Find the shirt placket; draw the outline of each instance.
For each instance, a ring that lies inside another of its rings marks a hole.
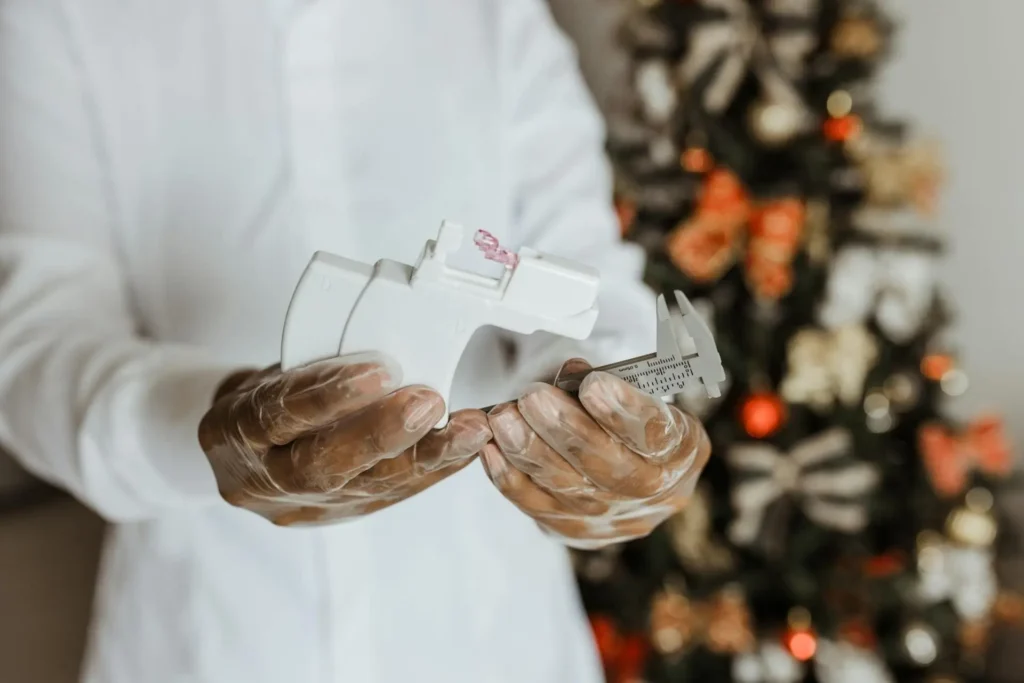
[[[343,145],[337,66],[342,42],[339,38],[339,3],[326,0],[296,2],[283,30],[283,114],[288,144],[291,182],[297,239],[303,239],[314,249],[344,253],[344,232],[350,216],[349,190],[342,163]],[[331,683],[349,679],[351,672],[358,672],[361,680],[375,680],[377,654],[373,610],[372,558],[365,526],[356,522],[318,531],[319,566],[314,575],[324,589],[322,622],[327,673],[325,680]]]

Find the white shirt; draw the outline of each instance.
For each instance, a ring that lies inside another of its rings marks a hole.
[[[575,352],[601,363],[654,349],[654,297],[639,283],[640,255],[618,243],[600,122],[577,72],[574,53],[540,0],[322,0],[303,3],[257,0],[0,0],[0,439],[31,471],[66,488],[114,523],[105,550],[84,680],[90,683],[408,683],[588,683],[600,677],[565,552],[497,492],[476,462],[458,475],[393,508],[326,530],[281,529],[220,501],[195,431],[215,386],[231,368],[277,362],[284,311],[298,277],[314,250],[323,249],[368,262],[384,256],[411,263],[444,218],[493,232],[508,246],[529,245],[601,268],[603,289],[598,329],[580,351],[539,336],[514,340],[517,361],[511,361],[497,333],[479,335],[463,358],[451,407],[483,406],[509,397],[523,382]]]

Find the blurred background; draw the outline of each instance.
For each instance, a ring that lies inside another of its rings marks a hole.
[[[1024,104],[1018,71],[1024,55],[1019,26],[1024,25],[1024,4],[1017,0],[933,3],[922,0],[893,1],[884,4],[898,24],[895,53],[881,72],[879,99],[887,114],[910,122],[915,130],[941,140],[947,179],[939,197],[936,222],[948,243],[948,253],[941,267],[941,279],[955,316],[953,337],[959,361],[970,379],[969,389],[950,404],[955,413],[967,416],[992,407],[1004,416],[1014,442],[1024,442],[1024,322],[1017,294],[1024,290],[1024,230],[1024,193],[1019,192],[1019,150],[1024,149],[1024,128],[1019,121]],[[103,526],[98,519],[72,501],[41,488],[7,459],[0,455],[0,615],[18,614],[18,619],[0,618],[0,680],[23,683],[72,683],[82,651]],[[636,0],[552,0],[553,13],[579,48],[581,66],[598,103],[610,118],[620,115],[629,102],[633,76],[631,55],[618,39],[624,15],[636,9]],[[1024,656],[1013,656],[1013,641],[999,643],[994,655],[993,680],[1021,680]],[[1024,524],[1024,497],[1009,491],[999,501],[1010,519]],[[1024,583],[1024,564],[1009,556],[1001,573],[1020,589]]]

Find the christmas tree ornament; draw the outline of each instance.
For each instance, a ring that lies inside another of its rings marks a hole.
[[[708,173],[713,167],[713,161],[709,153],[704,147],[692,146],[685,149],[682,154],[680,160],[681,167],[688,172],[700,174]]]
[[[934,663],[940,654],[940,638],[935,629],[925,622],[921,621],[912,621],[902,629],[900,637],[901,645],[907,660],[918,667],[927,667]]]
[[[906,569],[906,558],[902,552],[898,550],[892,550],[887,552],[872,556],[863,562],[862,569],[863,574],[868,578],[875,579],[885,579],[901,573]]]
[[[760,83],[762,90],[771,100],[800,108],[802,118],[810,118],[809,113],[795,84],[803,78],[806,58],[816,44],[814,25],[817,13],[818,0],[769,0],[764,8],[771,18],[759,23],[751,5],[745,0],[697,0],[698,4],[717,11],[712,18],[697,22],[690,29],[688,52],[680,65],[680,77],[688,87],[699,81],[707,81],[707,86],[700,95],[703,106],[711,114],[721,114],[733,100],[739,87],[749,72],[753,72]],[[775,27],[766,33],[761,27]]]
[[[668,238],[666,248],[672,262],[692,279],[702,283],[717,281],[735,262],[741,250],[741,238],[747,233],[746,254],[744,261],[747,284],[755,294],[766,299],[776,299],[787,293],[792,284],[792,261],[799,247],[804,221],[803,203],[794,198],[782,198],[761,203],[753,203],[736,175],[725,169],[716,169],[707,175],[701,189],[694,214],[678,226]]]
[[[993,610],[993,616],[997,621],[1008,624],[1019,625],[1024,622],[1024,595],[1010,590],[1001,590],[998,595]]]
[[[610,683],[640,683],[642,674],[648,655],[649,647],[645,638],[638,634],[624,634],[610,617],[603,615],[591,615],[589,620],[596,647],[605,672]]]
[[[637,211],[636,203],[631,200],[620,196],[615,199],[614,205],[619,224],[621,237],[627,237],[630,233],[635,223]]]
[[[863,394],[865,377],[878,357],[878,346],[874,338],[863,325],[853,324],[830,330],[807,328],[799,331],[789,341],[787,352],[787,371],[779,390],[788,403],[805,404],[819,411],[829,410],[838,402],[847,406],[855,406]]]
[[[882,49],[884,43],[882,33],[877,23],[870,18],[861,16],[850,16],[842,19],[836,24],[832,31],[829,44],[832,52],[839,57],[846,58],[871,60],[876,57]]]
[[[954,368],[944,374],[940,381],[940,387],[944,393],[950,396],[959,396],[964,394],[969,386],[969,379],[966,373],[962,370],[958,368]]]
[[[876,487],[879,479],[876,469],[867,463],[852,460],[852,441],[849,432],[839,428],[833,428],[800,442],[786,454],[768,444],[757,442],[736,444],[727,453],[726,462],[738,477],[730,496],[736,515],[729,529],[729,538],[738,545],[750,545],[758,536],[769,504],[785,496],[796,499],[807,517],[820,526],[846,533],[854,533],[864,528],[869,519],[864,497]]]
[[[822,640],[814,662],[814,673],[819,683],[895,683],[893,676],[875,650],[859,648],[849,643]]]
[[[786,649],[794,659],[801,662],[805,662],[811,660],[814,656],[818,647],[818,637],[809,627],[803,628],[795,628],[791,626],[787,630],[783,638],[783,642]]]
[[[724,587],[704,601],[694,601],[676,588],[665,588],[655,596],[651,610],[651,639],[658,651],[665,655],[676,655],[686,648],[699,646],[713,653],[722,655],[746,652],[753,648],[754,640],[749,611],[743,593],[738,587],[729,585]]]
[[[858,115],[850,114],[838,117],[830,117],[824,121],[822,130],[825,137],[834,142],[844,142],[852,140],[858,137],[862,131],[864,125]]]
[[[971,471],[977,471],[989,477],[1000,478],[1007,476],[1012,469],[1012,455],[1002,419],[988,415],[977,418],[969,423],[960,434],[954,434],[941,424],[927,423],[921,426],[918,433],[918,445],[925,468],[937,493],[945,497],[955,496],[965,491]]]
[[[649,158],[656,166],[664,168],[672,166],[676,163],[677,153],[675,145],[670,136],[658,136],[651,141],[648,152]]]
[[[938,353],[929,353],[921,359],[921,373],[927,378],[932,381],[938,382],[949,372],[955,368],[955,362],[952,356],[948,354]]]
[[[668,66],[662,59],[651,59],[640,63],[635,71],[635,90],[639,97],[645,117],[650,123],[660,125],[669,121],[676,108],[678,101],[677,89]]]
[[[665,526],[674,550],[682,565],[686,570],[694,573],[707,575],[724,573],[733,570],[735,561],[732,552],[713,535],[710,502],[710,492],[706,486],[698,486],[684,510],[669,519]]]
[[[786,418],[787,411],[784,403],[777,395],[770,392],[756,392],[745,398],[741,405],[740,412],[741,423],[746,433],[755,438],[765,438],[776,432],[781,426]]]
[[[876,322],[889,339],[900,344],[909,342],[918,332],[931,310],[935,295],[935,254],[908,248],[857,245],[845,247],[835,257],[826,287],[825,297],[817,315],[821,324],[830,329],[853,323],[862,323],[873,313]]]
[[[896,419],[891,409],[891,404],[882,392],[872,391],[865,396],[863,407],[866,414],[865,424],[872,433],[879,434],[892,430],[896,425]]]
[[[600,583],[610,580],[618,568],[620,559],[622,546],[611,546],[600,550],[573,553],[572,557],[575,570],[580,577],[592,583]]]
[[[940,147],[933,141],[925,140],[898,147],[881,144],[873,145],[864,153],[860,166],[865,179],[865,187],[869,203],[878,206],[893,207],[908,203],[925,215],[932,215],[936,206],[938,191],[944,177]]]
[[[652,604],[650,616],[651,641],[655,649],[664,656],[673,656],[682,652],[694,639],[695,615],[691,601],[678,591],[667,589],[657,594]]]
[[[758,645],[756,650],[740,654],[732,660],[732,675],[733,683],[798,683],[805,678],[805,666],[778,642],[762,641]]]
[[[946,534],[951,540],[962,545],[987,548],[993,545],[998,532],[998,524],[992,512],[994,501],[991,492],[978,486],[965,494],[964,505],[951,510],[946,523]]]
[[[849,92],[845,90],[836,90],[829,95],[826,104],[827,111],[830,116],[836,118],[843,117],[851,113],[853,106],[853,98]]]
[[[755,208],[750,219],[746,256],[744,261],[747,284],[756,297],[769,303],[777,301],[791,290],[793,282],[792,263],[800,245],[805,217],[803,202],[794,198],[782,198]]]
[[[921,383],[918,375],[904,371],[898,371],[889,376],[884,382],[882,390],[894,410],[898,412],[906,412],[917,406],[921,393]]]
[[[751,105],[748,115],[748,125],[755,138],[763,144],[769,147],[778,147],[788,142],[806,128],[806,111],[802,104],[793,102],[774,102],[769,100],[761,99]]]
[[[919,541],[918,556],[918,579],[916,595],[925,604],[933,604],[948,601],[961,620],[980,620],[989,617],[999,591],[994,569],[993,556],[990,548],[972,547],[952,543],[940,535],[929,534]]]

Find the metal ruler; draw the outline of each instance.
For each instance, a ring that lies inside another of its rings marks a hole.
[[[720,384],[725,382],[725,373],[718,350],[708,326],[681,291],[675,290],[674,295],[677,308],[669,309],[664,295],[659,296],[657,302],[657,349],[652,353],[576,373],[567,374],[556,379],[555,386],[569,393],[576,393],[585,377],[593,372],[600,371],[615,375],[637,389],[653,396],[664,397],[672,396],[699,382],[710,398],[721,396]]]

